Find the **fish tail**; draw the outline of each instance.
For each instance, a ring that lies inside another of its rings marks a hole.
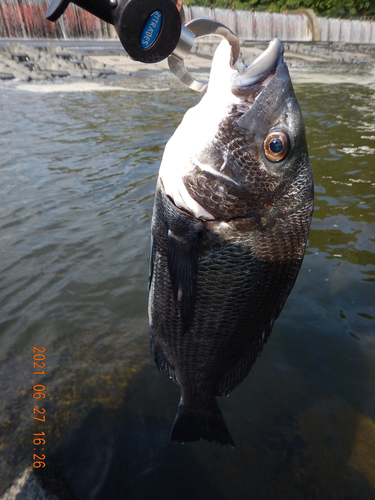
[[[180,403],[178,408],[178,412],[173,425],[170,436],[170,441],[185,442],[190,442],[197,441],[201,439],[211,442],[216,442],[222,445],[230,445],[234,448],[235,444],[228,430],[221,412],[215,399],[214,404],[209,410],[205,409],[193,409],[185,405]]]

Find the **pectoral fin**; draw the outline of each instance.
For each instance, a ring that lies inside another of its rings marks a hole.
[[[198,234],[189,234],[185,236],[178,236],[170,230],[168,232],[168,265],[173,293],[176,306],[178,309],[183,325],[183,333],[188,330],[193,318],[196,295],[197,265],[197,250]]]
[[[150,267],[150,282],[152,281],[154,262],[159,257],[166,258],[171,283],[171,287],[176,307],[181,320],[183,334],[188,330],[193,320],[197,286],[198,250],[198,242],[205,229],[204,223],[177,208],[169,198],[165,195],[162,183],[159,179],[156,194],[153,224],[153,248],[151,252]]]

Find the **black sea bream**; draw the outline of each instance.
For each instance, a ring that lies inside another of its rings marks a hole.
[[[166,146],[158,178],[152,225],[152,246],[150,262],[150,290],[149,311],[151,351],[158,368],[180,385],[181,398],[171,435],[171,441],[187,442],[201,439],[234,445],[215,398],[227,395],[244,379],[260,354],[293,286],[303,260],[313,209],[313,179],[308,157],[303,119],[283,57],[283,45],[275,38],[264,53],[249,66],[234,70],[230,67],[230,46],[224,40],[215,53],[207,92],[199,104],[187,112],[182,122]]]

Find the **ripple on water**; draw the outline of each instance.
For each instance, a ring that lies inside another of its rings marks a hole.
[[[0,294],[1,391],[4,396],[0,403],[1,449],[7,464],[0,475],[4,485],[30,461],[30,436],[32,432],[31,346],[46,346],[46,395],[48,451],[78,493],[85,490],[94,469],[103,499],[107,487],[117,491],[150,493],[147,484],[159,487],[172,469],[177,472],[168,492],[182,486],[187,498],[242,498],[275,498],[282,490],[289,499],[342,498],[349,495],[372,499],[375,491],[372,477],[375,410],[374,322],[375,242],[374,170],[372,155],[375,126],[375,102],[370,88],[348,84],[332,85],[295,85],[305,119],[307,138],[316,187],[315,212],[306,255],[298,280],[273,331],[269,344],[245,382],[220,405],[237,444],[235,452],[204,443],[175,448],[167,442],[168,430],[175,416],[179,390],[156,372],[148,353],[147,282],[150,223],[157,172],[165,143],[176,128],[183,111],[197,102],[199,96],[184,91],[154,92],[145,101],[145,92],[118,91],[33,93],[3,88],[0,97],[0,164],[1,174],[0,239],[2,247]],[[131,474],[120,470],[124,460],[135,478],[130,491]],[[100,450],[89,457],[93,441]],[[151,450],[151,455],[137,453],[138,448]]]

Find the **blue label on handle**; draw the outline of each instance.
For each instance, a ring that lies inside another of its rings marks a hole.
[[[159,34],[162,24],[162,13],[159,11],[154,11],[150,16],[145,23],[142,32],[140,42],[142,48],[147,49],[151,47],[155,42]]]

